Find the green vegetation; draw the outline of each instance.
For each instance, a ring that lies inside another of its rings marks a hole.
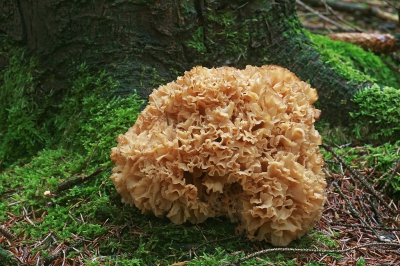
[[[192,48],[203,57],[206,57],[212,53],[212,57],[223,58],[239,58],[246,55],[248,44],[250,42],[249,25],[251,21],[247,21],[239,28],[237,27],[238,23],[236,23],[236,12],[223,12],[217,8],[210,7],[205,18],[207,21],[207,29],[200,25],[196,30],[191,40],[187,41],[186,45]],[[217,5],[220,3],[209,3]],[[206,36],[204,33],[206,31]]]
[[[199,26],[195,32],[194,36],[193,34],[193,39],[188,41],[187,42],[186,44],[190,47],[194,48],[197,52],[201,54],[205,54],[207,51],[207,49],[204,43],[204,39],[203,28],[202,26]]]
[[[0,77],[3,81],[0,87],[0,106],[0,161],[3,161],[3,165],[21,158],[28,158],[37,152],[45,143],[50,137],[43,125],[39,121],[43,114],[43,108],[39,105],[44,105],[36,102],[37,96],[34,86],[33,79],[36,63],[35,59],[26,59],[23,49],[12,49],[8,50],[3,48],[0,54],[9,60],[9,67],[0,72]],[[3,41],[4,46],[9,48],[11,45]],[[46,105],[47,98],[42,100]]]
[[[62,243],[73,245],[82,240],[86,246],[75,244],[79,251],[88,250],[92,256],[86,255],[85,265],[102,265],[105,261],[127,265],[167,265],[180,261],[191,261],[186,265],[219,265],[239,258],[252,251],[256,246],[265,248],[265,243],[253,243],[240,237],[235,237],[235,224],[224,218],[209,219],[204,223],[197,225],[188,224],[178,225],[172,224],[169,220],[141,214],[138,209],[121,204],[120,199],[110,178],[110,164],[108,159],[102,159],[102,153],[96,151],[88,168],[86,169],[91,152],[83,153],[76,153],[61,148],[54,150],[43,150],[26,165],[14,167],[11,171],[4,171],[0,176],[0,195],[4,200],[0,205],[0,223],[7,221],[11,212],[13,216],[29,217],[12,223],[10,230],[24,241],[32,255],[39,253],[42,258],[50,258],[55,247]],[[106,170],[93,180],[56,194],[58,184],[75,176],[93,172],[97,165],[92,161],[103,161]],[[279,263],[276,265],[295,265],[296,259],[289,259],[285,256],[274,253],[247,261],[244,265],[257,265],[261,261]],[[303,247],[318,246],[322,243],[334,241],[317,234],[310,234],[292,243],[289,247]],[[52,196],[43,196],[46,190],[52,191]],[[76,252],[68,255],[73,259]],[[220,240],[213,243],[205,244],[213,240]],[[46,238],[50,233],[53,238]],[[34,243],[42,244],[34,247]]]
[[[177,262],[187,261],[187,265],[218,265],[236,260],[248,253],[267,248],[268,244],[261,242],[251,242],[239,236],[235,237],[235,224],[224,218],[210,219],[199,225],[186,224],[174,225],[169,220],[142,214],[134,207],[121,204],[119,196],[109,178],[112,166],[109,156],[111,147],[115,146],[115,138],[133,125],[144,102],[135,95],[125,98],[116,98],[113,93],[119,84],[103,71],[94,71],[81,63],[70,75],[70,91],[59,101],[54,101],[55,95],[50,91],[44,99],[36,90],[34,78],[37,64],[34,58],[29,59],[24,56],[23,50],[17,48],[2,51],[9,61],[9,66],[0,73],[3,82],[0,88],[0,156],[3,170],[0,174],[0,223],[9,225],[10,229],[26,247],[31,256],[39,254],[41,258],[54,260],[54,249],[61,244],[76,247],[65,256],[72,261],[81,256],[85,265],[105,265],[119,263],[123,265],[167,265]],[[356,94],[354,101],[360,108],[352,113],[355,125],[353,135],[362,140],[388,139],[393,140],[399,139],[399,110],[393,107],[400,105],[398,90],[375,85]],[[382,176],[400,159],[397,149],[400,145],[400,140],[379,146],[365,145],[360,148],[336,149],[350,165],[357,165],[360,169],[375,168],[376,172],[372,178],[382,187],[391,175]],[[235,17],[226,15],[222,20],[214,20],[221,28],[214,36],[221,36],[233,45],[226,52],[238,54],[244,53],[243,47],[234,43],[246,41],[248,37],[230,29]],[[335,248],[338,244],[332,235],[326,233],[310,231],[307,235],[291,243],[289,247],[302,248]],[[373,76],[359,69],[358,63],[350,63],[341,55],[332,59],[344,63],[339,68],[355,80],[380,82],[389,74],[382,69],[382,77]],[[297,259],[287,254],[272,253],[247,260],[241,265],[256,265],[272,263],[276,265],[296,265]],[[92,174],[99,166],[103,171],[92,180],[62,191],[57,192],[59,184],[72,178]],[[325,141],[342,144],[356,139],[343,134],[344,130],[338,128],[325,132],[323,122],[320,126]],[[387,188],[387,193],[395,198],[400,198],[400,177],[396,174]],[[201,53],[203,48],[197,45],[203,41],[201,28],[190,45]],[[155,69],[143,68],[143,75],[152,74],[154,87],[161,81]],[[360,258],[356,265],[365,265],[364,259]],[[324,265],[314,261],[306,265]],[[326,152],[325,159],[329,160],[332,156]],[[388,78],[388,86],[396,80]],[[45,191],[50,191],[51,196],[44,196]],[[368,136],[361,134],[367,129]],[[341,257],[332,255],[336,260]]]
[[[400,159],[399,149],[400,145],[400,140],[395,141],[397,142],[391,143],[388,142],[379,146],[375,146],[370,144],[356,147],[352,147],[336,148],[335,151],[344,158],[347,164],[351,165],[358,169],[363,169],[366,171],[371,171],[374,169],[373,175],[370,177],[370,181],[375,183],[375,185],[378,189],[382,189],[391,176],[391,170]],[[400,199],[400,176],[395,174],[388,184],[385,191],[382,191],[393,199]],[[332,154],[328,153],[321,149],[325,160],[328,161],[332,159]],[[331,171],[337,173],[341,171],[338,165],[330,165]]]
[[[366,265],[365,259],[362,257],[361,257],[357,260],[356,265],[357,266],[362,266]]]
[[[76,259],[76,254],[88,250],[83,260],[86,265],[102,265],[107,262],[120,262],[126,265],[168,265],[175,262],[188,261],[188,265],[218,265],[237,259],[254,250],[255,245],[258,249],[265,248],[266,243],[253,243],[240,237],[234,237],[236,225],[223,218],[210,219],[199,225],[186,224],[174,225],[169,220],[141,214],[138,209],[120,203],[120,198],[109,178],[112,166],[109,156],[111,147],[115,146],[115,140],[119,133],[123,133],[135,122],[140,109],[144,102],[138,99],[136,95],[121,99],[113,96],[113,92],[119,85],[102,71],[93,74],[85,64],[80,64],[70,76],[71,88],[60,102],[51,101],[53,95],[49,94],[47,100],[38,105],[34,94],[34,60],[26,60],[21,53],[15,52],[12,62],[3,74],[4,82],[2,99],[22,100],[15,110],[20,118],[32,122],[19,125],[20,131],[9,131],[3,126],[1,134],[18,139],[7,151],[20,150],[19,156],[27,163],[23,163],[18,157],[7,157],[5,149],[3,155],[6,163],[0,175],[0,223],[8,225],[10,230],[26,245],[28,252],[33,256],[37,255],[44,259],[55,260],[59,254],[54,254],[55,247],[62,244],[76,247],[66,256]],[[270,254],[246,261],[243,265],[256,265],[262,261],[284,265],[295,265],[296,260],[280,254]],[[57,191],[61,183],[76,177],[91,175],[99,166],[103,170],[93,180],[74,186],[69,189]],[[310,234],[292,243],[290,247],[301,247],[318,246],[323,241],[320,236]],[[32,139],[27,138],[36,130],[38,133],[31,150],[24,153],[24,148]],[[1,112],[15,128],[18,121],[11,121],[12,113],[6,109]],[[43,116],[44,110],[51,110],[57,114],[53,116]],[[18,83],[18,95],[9,94],[15,87]],[[11,217],[24,217],[15,221]],[[47,190],[51,195],[45,196]],[[152,77],[157,78],[156,72]]]
[[[233,12],[223,12],[215,10],[214,12],[210,12],[207,16],[207,20],[209,21],[210,25],[214,24],[213,27],[216,30],[207,33],[207,40],[209,44],[208,50],[217,52],[219,56],[230,55],[234,58],[240,58],[240,56],[245,56],[250,38],[248,23],[244,23],[241,28],[237,28],[238,23],[235,22],[237,18]],[[223,46],[223,50],[221,49]]]
[[[378,56],[373,53],[363,50],[362,48],[352,44],[339,41],[335,41],[325,36],[317,35],[304,31],[306,35],[310,38],[315,45],[315,47],[321,55],[323,60],[331,66],[341,76],[355,83],[366,82],[375,82],[381,85],[394,87],[398,87],[400,81],[400,77],[398,73],[390,69],[382,60],[383,57],[387,60],[391,60],[385,56]]]
[[[116,99],[113,92],[118,86],[118,82],[113,81],[103,70],[93,75],[85,64],[79,65],[76,70],[70,73],[71,88],[66,95],[62,95],[64,101],[59,101],[52,92],[39,94],[36,90],[33,77],[36,64],[34,58],[26,59],[21,49],[13,49],[2,54],[7,56],[9,60],[9,66],[0,74],[4,81],[0,89],[0,96],[4,104],[0,110],[0,154],[1,168],[5,168],[14,163],[26,162],[41,149],[60,147],[82,152],[98,146],[98,152],[102,153],[103,163],[108,156],[109,150],[117,135],[115,132],[124,133],[136,120],[137,112],[144,101],[140,101],[134,94],[128,99]],[[153,73],[154,78],[158,76]],[[117,105],[120,109],[115,109]],[[108,134],[104,134],[107,130]]]
[[[382,144],[386,142],[393,142],[400,139],[400,111],[398,107],[400,106],[400,90],[398,86],[400,79],[399,74],[388,67],[383,61],[392,61],[389,57],[382,55],[378,56],[359,47],[352,44],[339,41],[334,41],[325,36],[312,34],[305,31],[308,37],[313,41],[323,60],[332,66],[335,71],[345,78],[350,80],[355,83],[366,82],[374,82],[375,84],[370,87],[360,89],[354,96],[351,102],[355,103],[355,109],[349,114],[352,118],[351,123],[351,127],[340,127],[331,128],[323,121],[318,122],[317,126],[324,136],[326,141],[338,144],[348,143],[354,141],[361,141],[365,143]]]
[[[400,139],[400,90],[390,87],[381,87],[375,83],[372,87],[359,90],[352,100],[357,104],[357,108],[352,112],[350,114],[354,121],[354,125],[353,132],[357,139],[361,139],[365,141],[370,141],[379,140],[381,143],[391,141],[393,142]]]
[[[323,121],[317,121],[316,126],[326,143],[340,145],[348,143],[355,142],[379,145],[383,145],[386,143],[393,143],[400,139],[400,90],[392,87],[382,87],[376,84],[369,87],[362,89],[357,92],[352,100],[355,104],[354,110],[350,113],[351,121],[350,119],[351,127],[345,127],[343,126],[331,128],[329,124]]]

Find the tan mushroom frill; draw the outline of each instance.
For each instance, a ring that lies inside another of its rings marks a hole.
[[[312,104],[318,99],[316,91],[285,68],[274,66],[253,67],[248,65],[244,70],[227,67],[209,69],[197,66],[176,81],[160,87],[151,94],[148,106],[142,111],[135,124],[125,134],[118,137],[118,146],[112,149],[111,157],[116,166],[111,177],[124,202],[134,205],[145,213],[152,213],[159,217],[166,216],[174,223],[179,224],[186,222],[201,223],[209,217],[228,216],[232,222],[239,222],[239,229],[247,234],[248,238],[254,240],[265,240],[277,246],[284,246],[304,234],[321,216],[325,195],[326,181],[321,170],[323,160],[318,147],[321,143],[321,137],[313,126],[320,113]]]

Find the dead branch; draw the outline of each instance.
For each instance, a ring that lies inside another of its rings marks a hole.
[[[328,11],[339,20],[345,24],[349,27],[355,30],[357,31],[355,32],[365,32],[364,30],[358,27],[353,25],[349,22],[343,19],[343,17],[339,15],[327,4],[326,0],[321,0],[321,1],[325,6],[326,10]]]
[[[378,223],[381,224],[383,223],[382,218],[378,210],[378,207],[377,207],[375,202],[372,196],[369,196],[365,194],[364,197],[370,204],[372,211],[373,211]]]
[[[400,248],[400,243],[372,242],[374,243],[369,243],[355,246],[350,248],[338,250],[336,249],[322,249],[324,250],[316,249],[312,249],[290,248],[275,248],[258,251],[248,255],[231,263],[225,265],[241,265],[239,264],[254,257],[268,253],[275,252],[286,252],[317,253],[329,254],[344,253],[362,248],[369,247],[378,247],[387,246],[396,247]]]
[[[367,226],[358,225],[354,224],[348,224],[333,222],[331,222],[330,225],[335,226],[340,226],[354,228],[358,228],[369,229],[369,227]],[[400,228],[396,228],[380,227],[371,227],[375,229],[375,230],[388,231],[395,231],[400,232]]]
[[[372,15],[382,19],[396,23],[399,23],[399,19],[398,16],[384,11],[376,7],[373,7],[368,5],[345,2],[338,1],[328,0],[325,2],[335,10],[349,13],[353,14],[356,13],[360,13],[361,15],[368,16]],[[307,5],[314,7],[324,7],[324,4],[319,0],[303,0]]]
[[[66,181],[58,185],[57,193],[59,193],[74,186],[85,182],[92,179],[97,175],[103,171],[103,169],[101,168],[97,168],[94,172],[89,175],[85,175],[72,179]]]
[[[306,9],[319,17],[323,20],[333,25],[334,25],[340,29],[344,31],[346,31],[346,29],[344,28],[339,24],[323,15],[319,12],[311,8],[305,4],[301,1],[300,0],[296,0],[296,3],[300,5]]]
[[[384,185],[382,189],[382,191],[384,194],[386,190],[391,181],[398,171],[399,173],[400,171],[400,160],[398,160],[395,166],[392,170],[391,176],[388,179]]]

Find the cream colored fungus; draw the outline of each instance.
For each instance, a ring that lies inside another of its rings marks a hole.
[[[266,240],[277,246],[284,246],[307,232],[321,216],[325,195],[326,181],[321,169],[323,160],[318,148],[322,138],[313,126],[321,113],[312,105],[318,98],[316,91],[285,68],[276,66],[248,67],[243,70],[227,67],[209,69],[197,66],[176,81],[160,87],[151,94],[148,106],[142,111],[135,124],[125,134],[118,137],[118,146],[112,149],[111,157],[116,166],[111,177],[124,202],[134,205],[145,213],[154,213],[157,217],[167,216],[173,223],[180,224],[185,222],[200,223],[209,217],[226,216],[241,225],[237,227],[253,240]]]

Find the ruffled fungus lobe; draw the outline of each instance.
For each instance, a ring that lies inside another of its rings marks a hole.
[[[323,161],[318,148],[322,138],[313,126],[321,113],[311,105],[318,99],[316,91],[288,70],[278,66],[248,67],[243,70],[227,67],[209,69],[197,66],[176,81],[160,87],[151,94],[149,104],[140,115],[134,126],[125,134],[118,137],[118,146],[112,149],[111,157],[116,166],[111,177],[124,202],[136,206],[144,213],[153,213],[157,216],[167,216],[173,223],[180,224],[185,222],[200,223],[209,217],[224,216],[240,223],[240,228],[251,240],[266,240],[277,246],[285,246],[294,239],[303,235],[321,216],[325,195],[324,191],[326,184],[321,168]]]

